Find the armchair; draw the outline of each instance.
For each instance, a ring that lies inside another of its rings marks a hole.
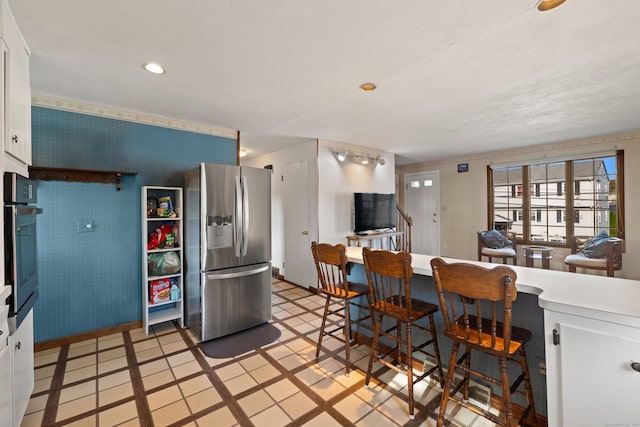
[[[571,247],[571,254],[566,257],[564,262],[568,267],[570,272],[576,272],[577,268],[601,270],[605,270],[608,277],[614,277],[614,271],[622,269],[622,252],[623,240],[616,238],[607,238],[604,244],[606,245],[606,256],[596,258],[586,256],[581,250],[585,243],[591,239],[590,237],[578,236],[573,237]]]
[[[515,240],[516,236],[514,232],[499,232],[495,230],[490,230],[488,231],[477,232],[477,247],[478,261],[482,261],[483,256],[488,258],[488,262],[493,262],[493,258],[501,258],[503,264],[507,264],[508,259],[513,259],[513,265],[516,265],[517,257],[517,252]],[[508,238],[510,242],[506,242]]]

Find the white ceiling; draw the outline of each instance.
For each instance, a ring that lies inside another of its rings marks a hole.
[[[8,0],[31,51],[31,80],[33,93],[240,130],[242,143],[254,156],[312,138],[366,146],[398,154],[397,163],[402,164],[638,130],[640,126],[640,0],[570,0],[553,11],[542,13],[535,11],[536,0],[320,0],[120,0],[98,1],[74,0]],[[164,76],[153,76],[141,67],[150,60],[160,63],[168,70]],[[362,82],[374,82],[379,88],[367,94],[358,88]]]

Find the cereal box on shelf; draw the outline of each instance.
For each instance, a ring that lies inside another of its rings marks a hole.
[[[153,280],[150,283],[150,303],[154,304],[170,300],[170,281],[167,277],[167,279],[163,279]]]

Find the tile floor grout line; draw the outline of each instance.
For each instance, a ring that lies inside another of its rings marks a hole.
[[[223,401],[241,426],[253,426],[248,416],[241,407],[232,393],[227,388],[215,372],[215,368],[210,366],[203,354],[200,351],[197,345],[190,338],[185,330],[181,330],[180,332],[183,337],[191,341],[191,345],[190,350],[203,371],[207,376],[212,385],[221,397]],[[214,407],[209,407],[205,413],[211,413],[215,411]]]
[[[153,427],[154,425],[150,407],[149,407],[142,377],[137,360],[134,343],[128,330],[123,332],[124,345],[126,353],[127,362],[129,369],[129,373],[135,399],[135,404],[141,427]]]
[[[56,419],[61,390],[63,383],[69,349],[69,344],[61,346],[55,366],[54,372],[51,383],[49,387],[49,393],[46,404],[42,421],[42,426],[48,426],[54,424]]]

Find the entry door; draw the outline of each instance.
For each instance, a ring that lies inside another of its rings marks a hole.
[[[412,234],[412,252],[436,256],[440,254],[439,221],[439,176],[438,172],[423,172],[405,175],[405,209],[408,215],[412,217],[413,221]]]
[[[289,163],[286,167],[283,178],[284,230],[285,238],[284,261],[284,276],[286,281],[308,288],[311,284],[314,267],[311,251],[311,240],[309,198],[309,189],[308,160]]]

